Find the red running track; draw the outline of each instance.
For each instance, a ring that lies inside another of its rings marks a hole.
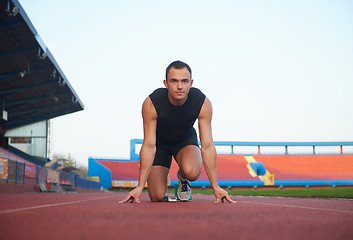
[[[207,240],[212,239],[220,240],[231,239],[287,239],[291,240],[318,239],[353,239],[353,200],[286,198],[264,197],[248,197],[232,196],[238,202],[234,204],[214,204],[214,196],[198,195],[193,195],[193,202],[185,203],[150,203],[146,192],[143,195],[141,204],[121,204],[117,202],[124,197],[126,193],[81,193],[77,194],[41,193],[19,193],[17,194],[0,194],[0,239],[59,239],[63,240],[76,239],[98,240],[119,239],[162,239],[167,240],[176,239],[180,240],[195,239]]]

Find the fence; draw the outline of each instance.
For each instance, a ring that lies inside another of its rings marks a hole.
[[[20,162],[11,160],[10,159],[0,158],[0,176],[1,182],[6,183],[24,185],[25,183],[25,163]]]
[[[3,184],[26,185],[25,191],[32,191],[34,186],[39,185],[40,173],[43,175],[43,169],[45,173],[48,169],[45,166],[44,168],[36,165],[27,165],[24,163],[6,158],[0,158],[0,183]],[[58,185],[60,185],[64,191],[68,190],[81,189],[100,189],[100,185],[99,182],[92,181],[84,178],[73,172],[69,173],[70,172],[51,170],[53,172],[58,176]],[[45,174],[45,186],[51,181],[48,181],[47,174]]]
[[[265,154],[267,152],[262,150],[273,147],[280,148],[280,152],[276,154],[286,155],[295,154],[294,148],[307,148],[311,150],[305,150],[306,154],[310,154],[314,155],[318,154],[317,148],[323,148],[338,147],[337,151],[331,152],[334,154],[353,154],[353,142],[288,142],[250,142],[228,141],[214,141],[215,146],[218,154],[225,154],[234,155],[238,154],[251,155],[258,154],[256,155]],[[143,141],[142,139],[131,139],[130,142],[130,161],[140,161],[138,150],[140,149],[136,146],[142,145]],[[349,147],[351,148],[349,152]]]

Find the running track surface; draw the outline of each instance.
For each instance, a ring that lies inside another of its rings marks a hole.
[[[121,204],[117,202],[124,197],[126,193],[81,193],[77,194],[43,193],[27,193],[9,194],[0,194],[0,239],[25,239],[29,240],[52,239],[68,240],[73,239],[101,240],[116,239],[162,239],[167,240],[176,239],[180,240],[195,239],[207,240],[212,239],[220,240],[233,239],[287,239],[291,240],[318,239],[353,239],[353,200],[286,198],[264,197],[249,197],[231,196],[238,203],[234,204],[227,203],[219,204],[214,203],[214,196],[200,195],[193,195],[193,201],[188,203],[155,203],[149,202],[147,194],[143,194],[141,204],[131,203]]]

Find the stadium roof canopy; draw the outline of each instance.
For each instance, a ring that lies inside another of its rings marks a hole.
[[[31,123],[56,117],[78,111],[83,110],[84,106],[50,52],[46,47],[22,7],[17,0],[0,0],[0,125],[7,129],[25,125]]]

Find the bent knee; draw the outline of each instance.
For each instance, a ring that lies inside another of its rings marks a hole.
[[[159,202],[163,200],[165,195],[164,194],[162,195],[150,195],[150,200],[153,202]]]
[[[153,191],[149,189],[149,192],[148,190],[150,199],[153,202],[159,202],[163,200],[165,195],[165,191],[161,190],[157,190],[157,191],[155,190]]]
[[[201,171],[201,169],[197,167],[188,167],[190,168],[183,169],[183,172],[187,180],[188,179],[189,181],[193,181],[197,180],[200,175]]]

